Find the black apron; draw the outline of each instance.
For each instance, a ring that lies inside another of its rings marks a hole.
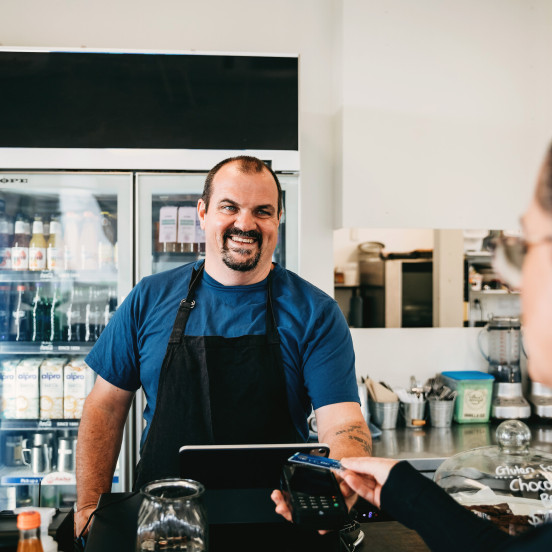
[[[286,443],[302,441],[292,421],[288,406],[284,368],[273,309],[271,288],[272,272],[267,276],[266,335],[249,335],[232,338],[217,336],[185,336],[184,332],[190,313],[195,306],[194,292],[203,274],[204,264],[193,270],[186,299],[181,301],[165,355],[160,374],[155,412],[142,450],[134,487],[138,489],[146,483],[155,479],[180,476],[178,450],[184,445]]]

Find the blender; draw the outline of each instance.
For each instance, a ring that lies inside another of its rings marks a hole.
[[[492,316],[485,327],[479,332],[478,341],[480,350],[484,357],[489,363],[488,373],[495,377],[493,388],[493,397],[491,411],[491,417],[499,419],[511,419],[528,418],[531,414],[531,409],[527,400],[523,397],[520,366],[521,340],[521,326],[519,318],[502,316],[496,317]],[[488,347],[488,356],[484,351],[482,344],[483,335],[487,335]]]

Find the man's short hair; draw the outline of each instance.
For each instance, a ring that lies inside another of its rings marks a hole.
[[[206,178],[202,195],[202,199],[205,204],[205,210],[208,211],[209,203],[212,192],[212,182],[217,172],[225,165],[233,162],[237,162],[238,170],[246,174],[260,173],[264,170],[269,171],[275,182],[278,193],[278,217],[282,211],[283,195],[280,183],[274,171],[261,160],[255,157],[242,155],[225,159],[216,164],[209,172]]]

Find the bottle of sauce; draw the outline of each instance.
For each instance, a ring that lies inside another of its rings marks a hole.
[[[41,520],[39,512],[35,511],[25,511],[18,514],[17,519],[17,527],[19,531],[19,538],[17,552],[44,552],[43,549],[40,538],[40,528]]]
[[[55,271],[59,270],[63,268],[61,260],[61,253],[63,249],[61,233],[61,226],[59,220],[56,216],[53,216],[50,221],[50,235],[47,243],[46,256],[46,266],[48,270]]]
[[[32,228],[32,236],[29,245],[29,270],[34,271],[46,270],[46,248],[47,244],[44,235],[44,231],[42,218],[39,216],[35,216]]]
[[[18,271],[28,270],[29,266],[29,247],[30,237],[27,230],[27,224],[25,218],[22,214],[18,214],[16,218],[14,230],[14,235],[11,258],[12,258],[12,269]]]

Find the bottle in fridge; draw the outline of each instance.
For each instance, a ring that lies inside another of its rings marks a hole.
[[[32,227],[32,233],[29,245],[29,270],[34,271],[46,270],[46,249],[47,243],[44,234],[44,227],[42,219],[39,215],[35,215]]]

